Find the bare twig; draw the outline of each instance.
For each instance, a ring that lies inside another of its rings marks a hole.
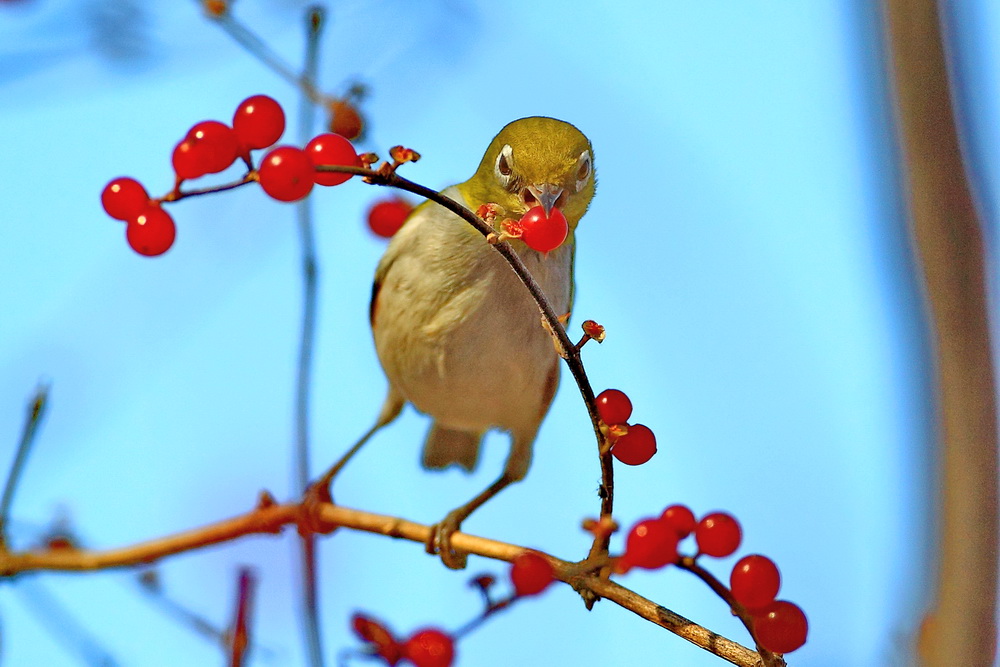
[[[6,528],[15,493],[26,463],[37,429],[43,418],[47,404],[49,387],[43,384],[38,387],[28,407],[28,411],[22,431],[21,437],[11,467],[7,476],[0,505],[0,550],[6,548],[7,537]]]
[[[152,603],[156,604],[160,609],[169,614],[191,630],[218,645],[226,645],[224,632],[205,617],[167,595],[160,582],[158,570],[149,569],[139,573],[138,582],[142,591]]]
[[[316,317],[318,294],[318,262],[315,247],[311,198],[307,197],[297,203],[296,208],[300,242],[303,284],[302,322],[295,397],[295,450],[296,487],[301,494],[310,483],[309,446],[309,415],[313,351],[316,329]],[[319,611],[317,559],[318,542],[314,533],[305,530],[300,536],[301,558],[301,611],[304,637],[309,663],[312,667],[321,667],[324,663]],[[324,22],[324,10],[317,5],[306,10],[306,49],[301,83],[302,97],[300,101],[299,140],[304,146],[311,136],[315,120],[315,109],[309,91],[315,91],[321,30]]]
[[[250,617],[252,613],[253,597],[256,584],[256,578],[250,568],[242,567],[239,572],[236,603],[233,623],[229,632],[230,654],[230,667],[242,667],[251,646],[250,635]]]
[[[256,508],[245,514],[173,535],[116,549],[97,551],[71,549],[18,552],[0,552],[0,575],[9,577],[30,572],[45,571],[80,572],[145,565],[179,553],[184,553],[254,534],[278,534],[285,526],[298,526],[299,530],[333,531],[339,528],[363,531],[411,541],[422,546],[430,537],[433,527],[397,517],[376,514],[326,503],[275,504],[266,493]],[[580,564],[546,556],[553,565],[556,577],[579,591],[587,590],[596,598],[605,598],[704,649],[741,667],[766,667],[758,653],[711,631],[598,574],[589,573]],[[455,548],[478,556],[510,562],[527,548],[457,531],[452,539]]]
[[[326,102],[326,98],[318,92],[314,84],[314,80],[299,76],[294,69],[279,56],[253,31],[227,11],[221,15],[209,17],[231,37],[265,65],[292,85],[301,89],[313,103],[322,104]]]
[[[100,641],[44,586],[39,582],[19,582],[15,589],[21,596],[23,601],[55,639],[66,647],[85,667],[114,667],[119,664],[113,655],[101,645]]]
[[[886,0],[884,7],[891,54],[912,230],[925,282],[932,325],[938,395],[939,491],[938,571],[933,612],[925,619],[919,650],[925,665],[992,665],[996,648],[996,606],[998,539],[998,462],[994,372],[989,331],[983,236],[965,166],[951,96],[941,18],[936,0]]]
[[[241,180],[219,185],[184,191],[180,191],[179,186],[163,197],[152,201],[164,203],[174,202],[188,197],[205,195],[229,190],[241,187],[257,181],[257,175],[255,171],[249,171]]]

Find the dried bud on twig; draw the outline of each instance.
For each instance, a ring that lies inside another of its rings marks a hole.
[[[395,167],[407,162],[416,162],[421,158],[420,154],[412,149],[399,145],[390,148],[390,157],[395,161]]]

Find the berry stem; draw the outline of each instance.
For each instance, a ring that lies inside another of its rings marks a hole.
[[[698,564],[695,557],[686,556],[679,559],[677,566],[692,573],[700,579],[724,601],[728,604],[732,611],[741,621],[753,639],[765,667],[782,667],[786,664],[782,657],[771,652],[760,645],[754,632],[751,614],[733,597],[728,587],[707,570]]]
[[[154,203],[171,203],[185,198],[209,194],[226,191],[241,187],[257,181],[257,171],[249,171],[241,180],[225,184],[196,189],[185,191],[181,191],[178,183],[174,190],[161,198],[150,200]]]

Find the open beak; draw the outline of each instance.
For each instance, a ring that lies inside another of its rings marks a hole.
[[[530,185],[525,188],[526,194],[535,199],[544,209],[546,216],[550,215],[551,211],[556,205],[563,193],[563,189],[550,183],[543,183],[541,184]],[[529,197],[525,195],[526,204],[529,200]]]

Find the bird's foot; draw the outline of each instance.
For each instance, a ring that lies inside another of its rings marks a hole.
[[[459,530],[462,521],[465,517],[456,512],[451,512],[440,522],[433,527],[425,547],[428,554],[438,554],[445,566],[451,569],[460,570],[466,567],[468,554],[452,548],[451,543],[452,535]]]

